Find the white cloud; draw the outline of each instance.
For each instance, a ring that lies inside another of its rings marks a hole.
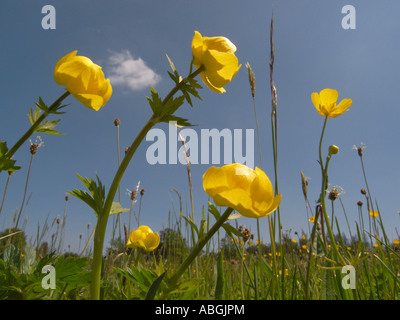
[[[120,53],[113,52],[109,58],[109,64],[108,77],[113,86],[117,86],[126,87],[132,90],[139,90],[153,86],[161,80],[161,76],[156,73],[150,68],[146,64],[141,58],[134,59],[129,50],[125,50]]]

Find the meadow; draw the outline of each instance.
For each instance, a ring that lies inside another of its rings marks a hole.
[[[351,108],[351,99],[343,99],[339,104],[337,90],[328,89],[312,93],[310,102],[321,116],[320,144],[315,147],[319,155],[318,163],[321,169],[321,192],[319,196],[308,194],[308,179],[299,171],[298,187],[302,189],[309,230],[289,232],[281,224],[280,202],[282,198],[290,199],[290,195],[280,195],[278,173],[278,121],[279,107],[274,79],[273,21],[271,19],[269,56],[271,101],[270,143],[274,157],[274,172],[264,173],[260,154],[261,168],[253,169],[240,164],[209,169],[203,176],[203,186],[211,201],[204,204],[200,222],[195,221],[192,186],[191,171],[189,154],[185,155],[191,203],[184,203],[177,189],[178,206],[164,216],[168,226],[158,233],[140,224],[141,204],[145,189],[131,190],[131,208],[123,208],[115,199],[120,187],[119,183],[136,150],[151,128],[162,122],[175,122],[180,128],[191,125],[189,120],[176,116],[175,112],[185,103],[192,106],[202,87],[195,78],[199,75],[207,88],[219,93],[224,92],[224,86],[233,81],[237,71],[249,73],[249,88],[242,89],[251,94],[258,129],[257,107],[255,100],[256,81],[250,64],[240,66],[235,55],[236,47],[224,37],[207,38],[196,32],[192,42],[192,58],[188,76],[182,77],[168,57],[171,70],[167,73],[173,82],[171,92],[162,99],[153,87],[148,100],[153,114],[120,159],[118,154],[119,167],[110,186],[103,185],[100,178],[77,177],[85,189],[72,189],[65,197],[64,217],[43,221],[36,233],[29,241],[21,215],[26,199],[30,167],[26,168],[27,177],[22,204],[13,217],[9,227],[0,233],[0,300],[35,299],[60,300],[275,300],[398,300],[400,296],[400,239],[389,239],[385,231],[384,214],[371,194],[363,161],[365,154],[363,145],[355,146],[355,156],[359,157],[364,179],[358,206],[358,222],[351,226],[344,209],[345,221],[338,220],[334,210],[341,205],[341,191],[339,187],[330,187],[328,176],[329,163],[340,155],[338,146],[324,144],[325,128],[336,118]],[[56,127],[59,120],[46,120],[48,115],[62,116],[64,109],[63,100],[71,95],[86,107],[97,111],[111,99],[111,85],[97,65],[92,64],[89,59],[72,52],[59,60],[55,68],[55,81],[68,90],[49,107],[40,99],[28,114],[31,125],[23,136],[9,149],[5,141],[0,141],[0,180],[2,184],[0,215],[7,196],[7,188],[14,172],[21,170],[13,156],[20,146],[35,134],[58,134]],[[87,237],[81,240],[79,252],[62,252],[69,197],[75,197],[83,201],[97,216],[96,226],[87,228]],[[240,223],[240,215],[257,220],[267,218],[269,228],[267,236],[258,227],[254,234]],[[41,143],[36,140],[31,146],[31,163]],[[106,243],[105,234],[107,227],[113,230],[113,238]],[[315,205],[311,205],[310,197],[319,199]],[[115,118],[115,126],[118,130],[120,120]],[[260,147],[260,137],[257,130],[257,138]],[[51,233],[51,241],[45,237]]]

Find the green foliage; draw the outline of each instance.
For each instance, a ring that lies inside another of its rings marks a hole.
[[[181,85],[180,89],[185,99],[192,108],[193,106],[190,95],[191,95],[201,100],[201,98],[198,93],[197,89],[201,89],[202,87],[203,86],[199,85],[197,80],[191,77],[187,77],[187,82],[182,82],[182,78],[177,71],[173,63],[169,57],[167,54],[167,58],[169,62],[172,72],[168,72],[168,74],[173,81],[174,81],[175,85]]]
[[[15,165],[16,160],[12,160],[7,158],[7,156],[6,156],[8,151],[7,144],[5,141],[3,143],[0,139],[0,172],[3,171],[7,171],[12,172],[21,169],[21,167]]]
[[[170,58],[167,56],[172,72],[168,72],[170,78],[174,81],[176,88],[182,92],[182,95],[174,98],[173,95],[166,97],[164,102],[160,97],[155,89],[151,87],[151,98],[147,97],[148,102],[154,114],[160,122],[175,122],[179,126],[192,126],[187,119],[174,115],[175,112],[182,106],[185,101],[192,107],[193,107],[191,95],[201,100],[197,90],[201,87],[193,77],[189,76],[184,79],[180,76]]]
[[[60,256],[56,257],[54,253],[48,255],[37,261],[36,253],[31,245],[26,246],[24,250],[9,245],[5,250],[3,257],[0,261],[0,299],[17,300],[23,299],[30,300],[55,298],[56,299],[78,299],[84,293],[90,282],[90,271],[88,271],[88,258],[76,258]],[[46,274],[42,273],[42,270],[45,265],[53,265],[56,273],[56,290],[42,288],[42,281]]]
[[[132,299],[139,299],[143,300],[147,297],[148,299],[152,298],[153,300],[156,296],[156,287],[162,291],[166,289],[166,285],[163,280],[164,272],[160,275],[153,271],[149,270],[144,267],[138,266],[139,267],[133,266],[130,268],[124,268],[126,269],[118,268],[114,268],[117,272],[127,279],[126,285],[131,285],[133,284],[136,288],[135,293],[131,296],[127,298]],[[153,286],[154,282],[156,284]]]
[[[26,236],[24,232],[22,230],[13,228],[10,228],[6,229],[0,233],[0,256],[1,258],[6,247],[10,244],[11,244],[15,247],[20,248],[24,248],[26,244]]]
[[[40,123],[35,129],[34,132],[46,133],[48,134],[59,135],[63,135],[63,134],[54,129],[57,125],[61,119],[57,119],[55,120],[45,120]],[[38,121],[41,115],[42,115],[42,111],[43,109],[39,107],[39,104],[36,104],[36,107],[34,111],[32,107],[28,114],[28,118],[32,126],[36,121]]]
[[[77,176],[90,192],[79,190],[74,188],[73,191],[69,191],[67,192],[76,197],[86,203],[89,207],[93,209],[96,215],[102,212],[105,198],[105,188],[102,184],[98,176],[96,174],[97,182],[90,178],[91,179],[81,177],[78,173]]]

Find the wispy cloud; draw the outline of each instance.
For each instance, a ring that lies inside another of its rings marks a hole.
[[[148,67],[144,61],[140,58],[135,59],[132,55],[129,50],[125,50],[119,53],[117,52],[112,52],[109,58],[108,78],[113,86],[117,86],[126,87],[132,90],[139,90],[153,86],[161,80],[161,76]]]

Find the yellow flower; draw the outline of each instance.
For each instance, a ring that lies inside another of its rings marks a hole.
[[[315,221],[315,216],[313,216],[309,218],[309,222],[314,223]]]
[[[110,84],[109,79],[105,79],[104,74],[100,66],[92,62],[89,58],[82,56],[76,56],[77,51],[74,51],[61,58],[57,63],[54,70],[54,79],[56,83],[63,86],[79,101],[88,108],[98,111],[101,107],[105,105],[111,96],[112,92],[112,88]]]
[[[307,248],[307,246],[306,245],[302,245],[302,247],[305,251]]]
[[[352,103],[352,99],[343,99],[337,106],[336,104],[338,97],[338,91],[328,88],[323,90],[319,94],[316,92],[312,93],[311,99],[315,107],[320,115],[329,117],[334,118],[340,115],[345,112],[347,112]]]
[[[400,240],[396,239],[395,240],[394,238],[393,243],[396,245],[400,244]]]
[[[370,210],[369,213],[370,216],[374,218],[375,218],[379,216],[379,212],[378,211],[374,211]]]
[[[285,276],[288,276],[289,274],[289,273],[288,269],[285,269]],[[282,270],[279,270],[279,275],[282,275]]]
[[[292,241],[293,243],[297,243],[297,240],[293,238]]]
[[[160,238],[158,234],[159,233],[153,233],[153,231],[147,226],[143,225],[136,229],[131,231],[127,244],[127,247],[134,248],[141,248],[147,251],[151,251],[155,250],[158,246],[160,242]]]
[[[275,198],[272,185],[268,177],[263,171],[256,167],[254,170],[242,164],[235,163],[226,165],[222,167],[210,167],[203,176],[203,187],[205,191],[214,201],[217,206],[226,206],[235,210],[245,217],[254,218],[264,217],[275,211],[281,201],[281,196],[279,193]]]
[[[204,83],[212,90],[218,93],[224,93],[225,91],[224,87],[232,80],[242,65],[238,65],[238,60],[235,55],[236,47],[230,40],[224,37],[204,37],[196,30],[192,42],[192,46],[193,64],[197,69],[203,66],[204,70],[200,75]]]

